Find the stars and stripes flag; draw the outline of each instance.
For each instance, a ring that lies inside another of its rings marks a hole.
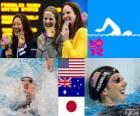
[[[85,67],[85,63],[84,59],[60,59],[59,61],[58,68],[59,66],[58,73],[58,86],[59,106],[58,116],[84,116],[84,99],[85,87],[84,83]]]
[[[60,76],[71,77],[84,77],[85,75],[84,76],[85,72],[85,68],[84,70],[85,66],[85,64],[84,59],[60,59],[59,61],[58,68],[59,66],[58,73],[59,78]]]

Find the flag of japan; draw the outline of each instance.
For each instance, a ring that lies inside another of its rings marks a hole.
[[[59,101],[58,106],[59,110],[58,108],[58,116],[84,116],[84,97],[59,97]]]

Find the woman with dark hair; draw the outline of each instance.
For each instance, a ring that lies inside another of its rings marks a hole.
[[[35,57],[37,45],[35,39],[34,41],[33,33],[32,33],[30,24],[26,16],[22,14],[16,14],[13,19],[12,23],[13,27],[12,45],[13,57],[18,58],[31,58]]]
[[[46,31],[39,35],[39,37],[37,39],[37,50],[36,57],[51,58],[60,57],[61,55],[61,41],[60,36],[61,38],[60,33],[60,16],[55,7],[51,6],[49,6],[44,10],[43,17],[43,25],[45,30]]]
[[[63,25],[62,32],[61,31],[63,42],[64,40],[62,51],[62,58],[86,58],[87,56],[87,28],[84,27],[83,24],[81,17],[81,15],[79,7],[74,3],[70,2],[66,2],[63,7],[62,12],[62,20],[63,18],[62,25]]]
[[[93,72],[90,77],[89,82],[89,93],[92,100],[97,100],[106,105],[109,106],[115,105],[126,97],[125,90],[125,88],[127,84],[126,82],[120,74],[118,70],[113,67],[107,66],[103,66],[101,67],[100,67],[93,71]]]

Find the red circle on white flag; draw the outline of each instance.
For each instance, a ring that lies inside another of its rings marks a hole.
[[[74,112],[76,110],[77,106],[76,102],[72,100],[70,101],[68,101],[66,105],[67,110],[70,112]]]

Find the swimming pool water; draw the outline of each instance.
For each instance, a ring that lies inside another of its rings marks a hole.
[[[99,116],[101,112],[102,114],[103,112],[106,113],[102,116],[107,116],[112,114],[112,115],[116,116],[118,115],[112,113],[114,113],[116,111],[120,111],[118,112],[122,114],[125,113],[126,110],[130,108],[131,109],[134,111],[135,109],[137,112],[137,108],[139,111],[140,105],[140,90],[137,90],[133,93],[129,94],[125,100],[123,101],[122,102],[122,103],[113,107],[111,107],[109,108],[104,106],[98,102],[95,102],[88,97],[85,98],[85,115],[88,116]],[[135,116],[139,116],[139,114],[137,115],[133,115]],[[123,115],[126,116],[128,115]]]

